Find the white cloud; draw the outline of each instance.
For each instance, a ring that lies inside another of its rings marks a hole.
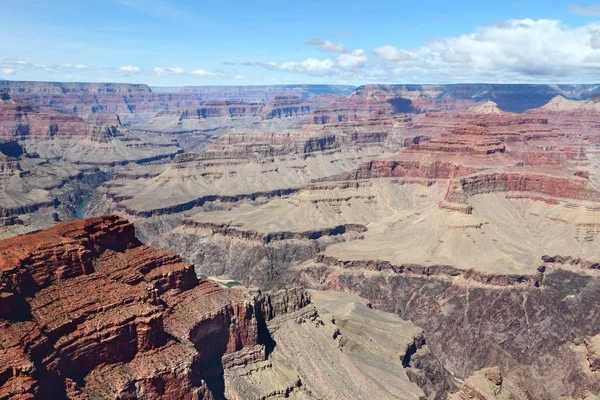
[[[235,75],[234,78],[236,80],[242,80],[246,79],[245,76],[241,75]]]
[[[312,39],[309,44],[341,52],[337,56],[324,59],[308,58],[303,61],[272,62],[267,64],[253,64],[267,69],[356,82],[364,81],[445,82],[595,82],[600,80],[600,22],[573,27],[556,20],[545,20],[520,19],[507,21],[479,28],[472,32],[457,36],[438,39],[417,48],[400,48],[390,43],[374,48],[370,54],[361,49],[351,50],[320,39]],[[591,8],[586,13],[595,13],[597,9]]]
[[[363,49],[357,49],[348,54],[342,54],[336,58],[336,64],[341,68],[346,69],[350,69],[360,67],[367,63],[368,59]]]
[[[208,77],[215,76],[216,74],[212,72],[210,72],[200,69],[197,70],[189,72],[194,76],[203,77]]]
[[[9,75],[14,73],[16,71],[12,68],[3,68],[2,71],[3,74]]]
[[[85,72],[93,71],[97,69],[93,66],[80,63],[72,63],[68,62],[66,63],[49,65],[32,63],[21,58],[13,58],[11,59],[0,59],[0,69],[3,71],[10,70],[14,73],[26,72],[31,73],[41,73],[48,74],[52,76],[63,77],[71,77],[70,74],[75,73],[79,74]]]
[[[398,79],[441,81],[445,80],[466,81],[588,81],[592,80],[597,81],[600,76],[600,24],[590,24],[574,28],[567,26],[556,20],[524,20],[510,20],[500,24],[479,29],[475,32],[455,37],[439,39],[425,46],[410,50],[399,49],[390,45],[375,48],[373,52],[384,64],[390,77]]]
[[[60,65],[61,68],[69,70],[71,69],[80,70],[90,69],[90,67],[84,64],[79,64],[81,63],[76,64],[68,63],[64,63]]]
[[[400,50],[393,46],[389,45],[384,46],[373,49],[373,53],[380,58],[385,61],[400,61],[407,56],[408,52]]]
[[[348,73],[343,71],[358,69],[362,67],[368,62],[368,58],[364,50],[358,49],[351,52],[340,55],[334,59],[327,59],[321,60],[313,58],[309,58],[302,61],[293,61],[278,63],[272,62],[265,64],[256,64],[268,69],[286,72],[290,72],[316,76],[334,76]]]
[[[135,73],[140,72],[140,68],[136,66],[126,65],[127,66],[122,66],[118,69],[122,72],[133,72]]]
[[[153,71],[159,75],[176,74],[182,74],[185,72],[183,68],[177,67],[171,68],[159,67],[155,67]]]
[[[306,43],[313,46],[318,46],[321,50],[329,52],[344,53],[348,52],[348,49],[342,44],[337,44],[332,42],[328,40],[316,39],[312,39]]]
[[[297,62],[294,61],[279,63],[272,62],[262,65],[269,69],[288,72],[304,73],[311,75],[324,75],[331,71],[334,67],[334,62],[329,59],[321,60],[310,58],[303,61]]]

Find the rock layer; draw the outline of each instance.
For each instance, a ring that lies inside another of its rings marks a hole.
[[[373,371],[364,378],[370,385],[369,394],[395,394],[408,399],[421,399],[424,392],[410,381],[402,363],[412,343],[423,336],[419,328],[392,315],[368,309],[364,300],[343,294],[313,293],[318,301],[312,306],[310,293],[300,288],[284,289],[270,293],[238,287],[227,288],[213,281],[197,278],[193,266],[176,255],[148,247],[137,241],[133,224],[115,215],[56,225],[48,230],[0,242],[0,397],[10,399],[48,399],[159,398],[207,399],[238,398],[259,399],[293,394],[306,398],[330,397],[340,388],[345,388],[335,396],[344,399],[366,396],[366,388],[353,382],[367,366]],[[370,336],[377,338],[377,346],[366,354],[352,349],[369,346]],[[311,338],[303,344],[298,341],[306,332]],[[325,353],[314,359],[316,349]],[[377,371],[387,374],[384,381]]]
[[[89,398],[120,395],[150,396],[150,394],[191,398],[211,397],[205,382],[218,379],[222,355],[261,345],[265,334],[264,320],[303,307],[309,302],[308,296],[291,292],[284,297],[249,293],[241,289],[222,289],[215,283],[197,280],[192,265],[182,261],[178,256],[149,248],[135,238],[133,225],[114,216],[62,224],[40,233],[0,242],[1,263],[2,357],[1,388],[3,396],[54,398],[58,397]],[[152,362],[157,357],[168,362],[159,365]]]

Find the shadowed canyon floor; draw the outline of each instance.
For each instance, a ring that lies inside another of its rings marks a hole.
[[[116,214],[134,224],[112,217],[58,226],[30,236],[7,239],[5,247],[16,253],[31,237],[40,243],[5,261],[3,299],[16,310],[28,310],[24,321],[7,314],[5,327],[18,333],[7,348],[19,355],[20,369],[7,362],[3,391],[27,386],[24,392],[49,394],[46,379],[60,379],[63,396],[132,397],[166,398],[186,393],[191,398],[265,398],[592,399],[600,393],[598,354],[600,274],[600,108],[595,85],[368,85],[352,90],[335,86],[151,89],[143,85],[58,84],[1,82],[0,127],[0,235],[6,238],[47,228],[61,220]],[[84,287],[105,287],[113,300],[122,297],[117,318],[109,309],[92,318],[87,305],[71,310],[57,302],[72,302],[55,294],[73,289],[73,305]],[[127,355],[115,356],[109,346],[98,351],[107,359],[90,362],[91,343],[114,334],[129,331]],[[106,229],[130,232],[123,246],[93,239]],[[237,281],[259,289],[228,288],[195,276]],[[77,361],[87,365],[78,372],[63,369]],[[51,255],[48,249],[59,244],[66,249]],[[17,324],[29,324],[27,340]],[[207,351],[203,340],[221,344]],[[156,333],[141,322],[159,324]]]

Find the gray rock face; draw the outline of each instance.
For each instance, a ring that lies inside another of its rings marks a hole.
[[[398,314],[424,328],[428,350],[418,350],[409,365],[426,370],[439,380],[430,383],[418,372],[408,373],[434,399],[457,389],[450,383],[440,384],[439,378],[447,375],[449,370],[457,378],[464,380],[480,369],[495,366],[510,374],[520,371],[527,377],[520,380],[519,387],[531,398],[551,398],[570,395],[582,390],[594,391],[598,383],[594,377],[579,372],[581,359],[568,345],[573,342],[600,333],[600,323],[589,316],[600,312],[600,307],[595,300],[600,293],[600,280],[585,273],[548,267],[543,275],[541,287],[531,287],[521,283],[508,286],[484,284],[462,278],[457,280],[450,277],[416,275],[409,273],[395,273],[391,270],[373,271],[361,268],[343,268],[314,263],[314,255],[327,244],[322,240],[288,240],[267,244],[257,241],[191,231],[187,228],[177,228],[152,243],[188,255],[196,263],[197,271],[204,274],[228,276],[241,282],[268,288],[284,287],[293,283],[315,288],[357,293],[370,300],[375,308]],[[556,383],[548,386],[541,383],[551,378]],[[200,249],[201,253],[189,253],[193,249]]]

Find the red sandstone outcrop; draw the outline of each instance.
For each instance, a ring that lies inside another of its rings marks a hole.
[[[315,180],[314,182],[360,180],[379,178],[405,177],[412,178],[445,179],[468,175],[478,171],[479,169],[465,166],[454,163],[441,161],[423,161],[411,160],[383,161],[375,160],[361,165],[354,171],[337,176],[328,177],[321,180]]]
[[[198,281],[192,266],[177,256],[142,245],[135,237],[133,225],[121,218],[110,216],[57,225],[49,230],[0,242],[0,398],[66,398],[84,399],[118,397],[211,399],[211,383],[223,373],[223,356],[229,366],[264,360],[265,321],[278,315],[304,307],[310,300],[302,290],[292,290],[270,295],[238,289],[227,289],[208,281]]]
[[[502,138],[495,135],[489,135],[485,128],[475,125],[468,125],[455,128],[448,134],[422,143],[414,144],[408,148],[413,151],[428,152],[461,153],[486,154],[491,154],[497,152],[505,152],[505,146]]]
[[[470,214],[473,208],[468,204],[468,197],[480,194],[500,192],[513,192],[514,194],[508,196],[515,198],[529,198],[535,200],[539,200],[553,204],[557,204],[559,199],[590,200],[595,201],[600,198],[600,193],[590,184],[589,179],[580,175],[566,176],[555,176],[538,172],[522,171],[514,172],[509,171],[501,173],[479,173],[469,176],[449,181],[443,201],[439,203],[439,208]],[[551,196],[549,198],[542,196]]]
[[[64,134],[70,136],[84,136],[88,134],[90,126],[85,121],[78,117],[73,115],[60,114],[55,112],[41,113],[34,110],[29,106],[14,104],[0,104],[0,137],[11,137],[24,138],[32,136],[52,137],[60,134]]]
[[[567,198],[585,200],[595,200],[599,198],[600,194],[593,188],[589,185],[589,180],[578,176],[567,177],[563,176],[554,176],[541,173],[518,171],[520,172],[511,172],[487,174],[480,174],[469,177],[462,178],[460,182],[463,189],[466,195],[471,196],[477,194],[496,192],[533,192],[561,198]]]
[[[39,138],[47,138],[60,137],[64,138],[75,137],[89,137],[94,140],[105,141],[112,137],[122,136],[119,130],[123,128],[118,115],[100,114],[92,115],[85,120],[73,114],[65,114],[50,110],[42,112],[25,103],[11,101],[0,103],[0,137],[10,138],[25,139],[32,137]]]

